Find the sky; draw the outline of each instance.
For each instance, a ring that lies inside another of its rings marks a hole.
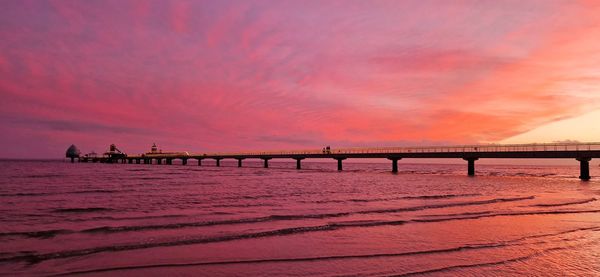
[[[88,1],[0,0],[0,143],[5,146],[0,158],[60,158],[71,143],[84,151],[104,152],[112,142],[127,153],[143,153],[155,142],[164,150],[200,152],[321,148],[325,145],[340,147],[549,142],[571,140],[600,142],[600,2],[571,0],[485,1],[350,1],[307,0],[239,1]]]

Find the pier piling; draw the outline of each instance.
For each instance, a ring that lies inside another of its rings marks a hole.
[[[389,158],[388,159],[392,161],[392,173],[397,173],[398,171],[398,160],[402,159],[401,158],[391,157]]]
[[[462,158],[468,162],[468,176],[475,176],[475,161],[479,159],[477,158]]]
[[[301,168],[301,160],[305,159],[303,158],[294,158],[296,161],[296,169],[300,170]]]
[[[577,159],[580,163],[580,174],[579,178],[584,181],[587,181],[591,179],[590,174],[589,163],[591,160],[591,158],[577,158]]]
[[[264,161],[264,168],[268,168],[269,167],[269,163],[267,162],[272,158],[262,158]]]
[[[346,159],[347,158],[333,158],[337,160],[337,169],[338,171],[342,171],[343,170],[342,161]]]

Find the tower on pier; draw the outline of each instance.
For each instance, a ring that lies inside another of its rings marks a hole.
[[[67,149],[66,154],[66,158],[70,158],[72,163],[75,159],[76,158],[80,159],[79,158],[81,154],[81,151],[74,145],[72,145]]]

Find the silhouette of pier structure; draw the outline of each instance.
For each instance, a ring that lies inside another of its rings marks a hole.
[[[392,162],[392,173],[398,173],[398,161],[405,159],[429,159],[442,158],[461,159],[467,162],[467,176],[475,176],[475,162],[480,159],[576,159],[580,164],[580,180],[590,180],[590,171],[589,162],[594,158],[600,158],[600,143],[557,143],[555,144],[501,144],[479,145],[448,146],[412,147],[346,148],[332,149],[328,147],[323,149],[237,152],[199,153],[179,152],[161,152],[154,144],[150,152],[139,155],[127,155],[113,145],[102,157],[78,156],[78,162],[93,162],[141,164],[163,164],[172,165],[174,160],[180,160],[182,165],[187,165],[189,160],[195,160],[198,166],[202,165],[202,160],[215,160],[217,166],[221,166],[221,161],[226,159],[237,160],[238,167],[242,167],[244,159],[257,159],[262,160],[265,168],[269,168],[269,161],[273,159],[292,159],[296,161],[296,169],[301,169],[303,160],[312,158],[327,159],[333,159],[337,161],[337,167],[338,171],[343,171],[343,161],[347,159],[376,158],[388,159]],[[73,145],[67,153],[67,157],[73,158]]]

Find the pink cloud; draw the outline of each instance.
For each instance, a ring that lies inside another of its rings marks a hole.
[[[171,3],[171,11],[170,20],[171,26],[175,32],[183,33],[188,31],[188,22],[190,14],[190,7],[189,2],[181,1],[175,1]]]
[[[118,143],[131,152],[142,152],[154,141],[168,148],[196,151],[320,147],[325,144],[342,146],[426,142],[465,143],[497,141],[558,119],[577,115],[600,107],[600,96],[588,92],[600,87],[597,76],[600,53],[599,7],[593,2],[523,2],[518,5],[496,2],[375,1],[371,2],[332,1],[298,2],[293,1],[219,2],[214,1],[164,2],[115,1],[99,2],[62,1],[32,1],[25,7],[16,2],[0,3],[0,61],[1,131],[0,142],[25,148],[37,141],[44,141],[44,146],[20,155],[59,156],[71,142],[96,151],[110,143]]]

